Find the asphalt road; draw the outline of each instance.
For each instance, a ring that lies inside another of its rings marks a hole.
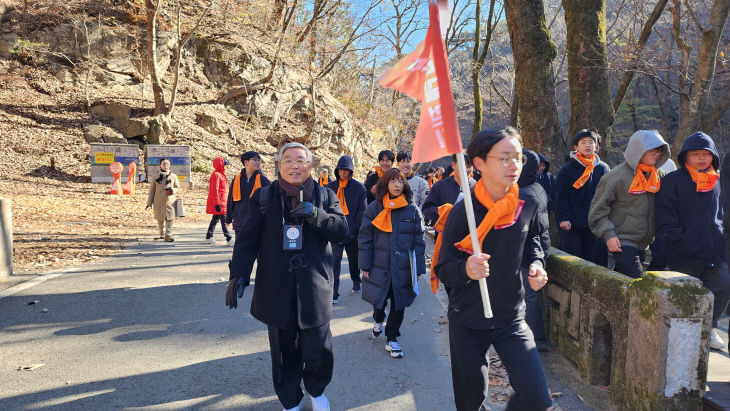
[[[204,228],[178,235],[174,245],[150,241],[117,255],[76,268],[22,290],[0,299],[0,409],[226,409],[281,410],[281,406],[273,392],[266,327],[249,315],[251,292],[248,288],[237,310],[229,310],[223,303],[228,274],[227,264],[232,248],[224,246],[221,237],[217,246],[202,243]],[[391,359],[384,349],[385,340],[369,338],[372,309],[358,294],[351,296],[349,275],[342,275],[340,305],[336,306],[331,324],[335,354],[334,379],[325,392],[334,410],[449,410],[454,409],[448,356],[447,325],[438,324],[446,315],[436,297],[428,291],[426,278],[420,279],[423,292],[406,311],[399,341],[404,348],[405,359]]]

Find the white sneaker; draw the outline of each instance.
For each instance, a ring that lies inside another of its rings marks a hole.
[[[230,246],[230,247],[234,246],[235,241],[233,237],[231,239],[227,240],[226,245],[226,246]]]
[[[330,406],[327,397],[323,394],[319,395],[321,396],[315,397],[311,397],[312,407],[313,411],[330,411]]]
[[[212,237],[210,238],[208,238],[204,241],[208,244],[210,244],[215,245],[216,243],[215,239]]]
[[[726,345],[721,336],[720,336],[715,328],[713,328],[710,334],[710,348],[716,350],[720,350],[724,349]]]
[[[382,334],[383,328],[383,323],[381,322],[379,323],[374,323],[374,325],[372,330],[372,334],[373,338],[377,338]]]
[[[402,349],[398,343],[397,341],[389,341],[385,346],[385,350],[389,352],[392,358],[401,358],[403,357],[403,353]]]
[[[292,408],[288,409],[284,409],[284,411],[300,411],[302,407],[303,403],[303,399],[298,405]]]

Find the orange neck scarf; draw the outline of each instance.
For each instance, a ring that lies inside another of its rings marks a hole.
[[[435,177],[433,177],[428,179],[429,189],[431,189],[432,185],[439,180]]]
[[[702,172],[696,170],[685,163],[685,167],[688,171],[692,179],[697,185],[697,192],[708,192],[713,190],[717,181],[719,178],[719,174],[715,170],[713,166],[710,166],[709,170]]]
[[[647,192],[655,193],[659,191],[660,187],[660,182],[657,170],[655,166],[639,163],[636,169],[636,173],[629,189],[629,194],[640,194]],[[644,173],[649,173],[649,179],[645,177]]]
[[[329,182],[329,180],[328,175],[324,175],[319,177],[319,185],[323,187],[327,185]]]
[[[349,215],[349,211],[347,205],[344,190],[347,186],[349,182],[350,178],[343,180],[339,179],[339,184],[337,192],[337,196],[340,202],[341,207],[343,211],[344,215]]]
[[[387,192],[383,198],[383,203],[384,209],[372,220],[372,224],[377,228],[384,232],[392,232],[391,211],[394,209],[405,207],[408,203],[404,195],[402,194],[392,200]]]
[[[496,226],[501,226],[510,225],[514,222],[521,203],[519,199],[519,189],[517,184],[511,186],[508,193],[501,199],[496,202],[493,201],[484,184],[476,184],[474,190],[474,195],[481,204],[487,208],[488,212],[477,228],[477,234],[480,245],[482,244],[488,233]],[[468,253],[473,254],[472,244],[470,235],[467,235],[464,239],[454,244],[459,249]]]
[[[241,191],[240,180],[244,172],[238,174],[234,180],[233,189],[233,201],[241,201]],[[251,190],[249,199],[254,194],[257,189],[261,188],[261,173],[257,173],[254,185]]]
[[[595,155],[591,155],[590,157],[585,157],[578,153],[577,153],[576,157],[585,167],[583,174],[573,183],[573,187],[577,189],[581,188],[590,177],[595,167],[594,165]]]
[[[382,176],[384,172],[380,166],[376,166],[374,169],[375,172],[377,173],[378,177],[382,177]]]
[[[435,273],[434,269],[438,261],[443,237],[443,235],[438,235],[434,248],[431,265],[431,274],[430,283],[432,292],[436,295],[438,287],[439,280]],[[439,216],[437,221],[433,227],[435,231],[442,233],[445,227],[446,221],[454,205],[446,203],[438,208],[438,214]]]

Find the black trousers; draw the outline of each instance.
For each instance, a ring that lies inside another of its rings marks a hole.
[[[339,299],[339,288],[343,251],[347,253],[348,262],[350,277],[353,281],[353,285],[361,283],[360,272],[358,266],[358,246],[357,239],[345,244],[340,244],[332,243],[333,263],[334,289],[334,299]]]
[[[570,254],[603,266],[607,266],[607,248],[604,242],[593,235],[589,228],[572,228],[568,230],[559,229],[560,237],[560,249]]]
[[[618,272],[633,278],[641,278],[643,274],[643,267],[642,263],[644,260],[644,252],[633,246],[622,245],[621,252],[612,253],[615,262],[614,271]]]
[[[221,227],[224,235],[227,241],[231,239],[232,237],[229,232],[226,226],[225,221],[225,215],[219,215],[213,214],[206,235],[206,239],[212,238],[215,228],[216,224],[220,221]]]
[[[390,299],[390,305],[387,322],[385,328],[385,334],[387,341],[397,341],[397,337],[401,335],[399,331],[403,321],[405,308],[398,310],[394,310],[395,304],[392,285],[391,285],[388,294],[381,308],[374,305],[373,317],[374,321],[380,323],[385,319],[385,307]]]
[[[679,272],[695,277],[702,281],[704,287],[711,291],[714,296],[714,302],[712,324],[713,327],[717,327],[719,321],[727,307],[730,300],[730,274],[727,263],[721,263],[717,264],[680,264],[676,265],[670,264],[670,269]]]
[[[272,371],[273,383],[276,394],[285,409],[293,408],[301,402],[303,395],[301,388],[302,379],[307,392],[312,396],[316,397],[321,395],[332,378],[333,370],[333,348],[329,322],[314,328],[300,329],[297,324],[296,317],[289,323],[293,325],[286,329],[281,329],[269,326],[268,331],[272,362]]]
[[[532,333],[524,320],[515,320],[512,324],[498,329],[490,330],[478,330],[465,327],[452,321],[449,322],[449,339],[452,364],[452,376],[455,404],[458,411],[478,411],[488,394],[489,367],[488,350],[493,344],[507,370],[510,382],[515,392],[508,402],[507,410],[545,410],[552,405],[540,357],[534,342]]]

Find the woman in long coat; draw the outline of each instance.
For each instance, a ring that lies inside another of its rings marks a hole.
[[[359,237],[359,266],[363,272],[362,291],[362,298],[373,305],[374,310],[373,315],[374,323],[372,334],[375,339],[383,332],[384,309],[389,299],[390,305],[385,332],[387,342],[385,348],[393,358],[403,358],[403,351],[397,341],[400,334],[399,330],[403,320],[405,307],[412,305],[416,295],[412,278],[412,264],[417,275],[425,274],[425,243],[423,237],[423,221],[419,208],[412,203],[412,194],[405,175],[399,170],[395,168],[384,173],[377,183],[376,190],[376,200],[370,203],[364,212]]]
[[[175,214],[175,202],[180,186],[177,175],[170,171],[170,162],[167,158],[160,159],[160,172],[157,178],[151,181],[146,208],[153,207],[154,216],[157,221],[159,230],[159,239],[164,239],[168,242],[173,242],[174,238],[171,235],[173,221]]]

